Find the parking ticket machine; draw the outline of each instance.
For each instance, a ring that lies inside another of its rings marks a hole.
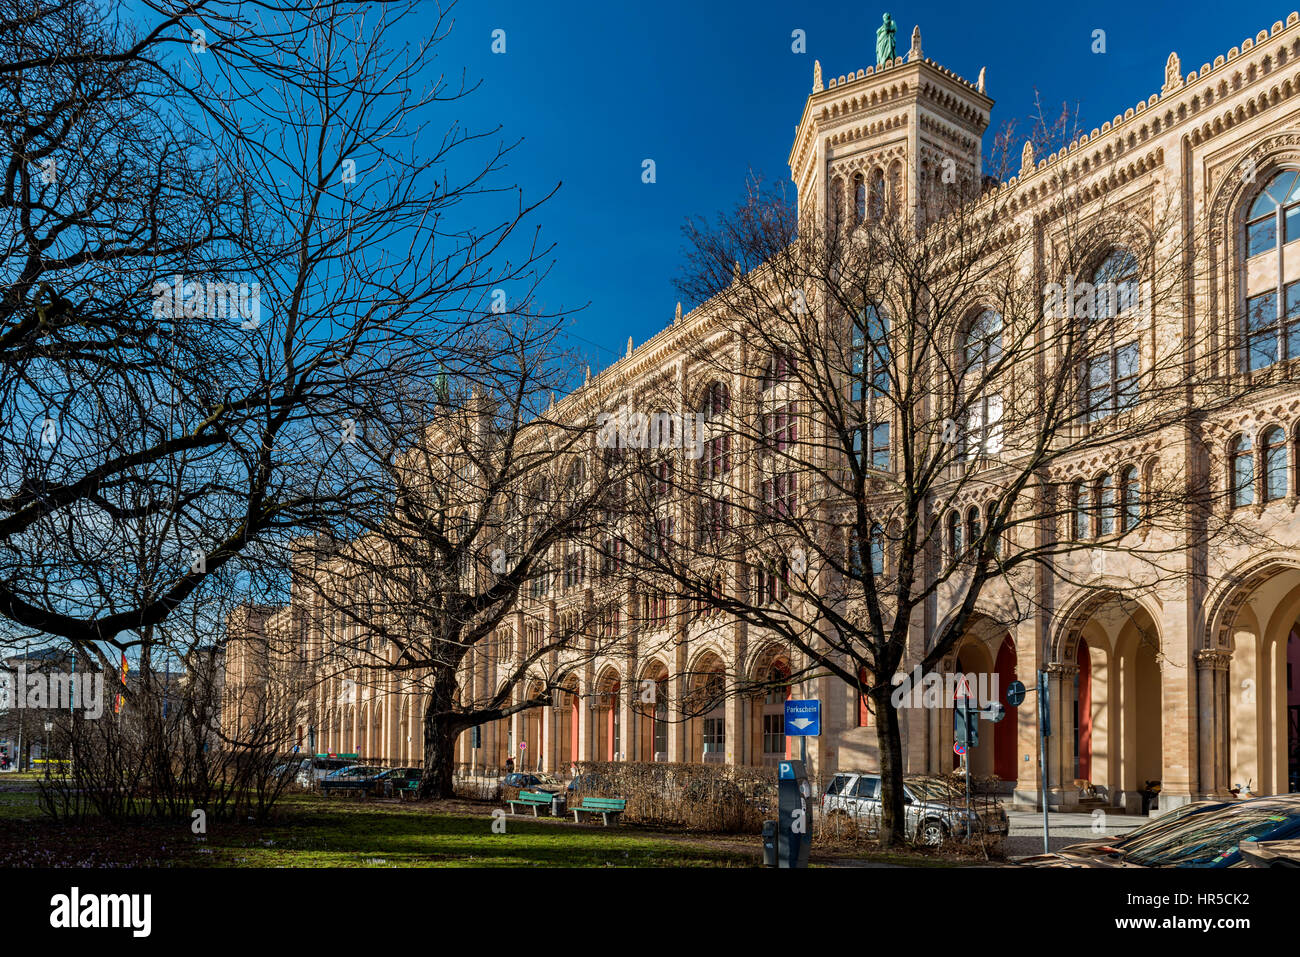
[[[807,866],[811,842],[812,823],[811,818],[812,810],[811,791],[804,764],[801,760],[782,760],[778,766],[778,785],[779,815],[777,825],[777,866],[781,868],[801,868]]]

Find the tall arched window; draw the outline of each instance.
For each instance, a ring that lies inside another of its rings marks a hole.
[[[1248,212],[1245,233],[1247,265],[1245,272],[1246,291],[1244,340],[1246,369],[1257,370],[1284,359],[1300,357],[1300,281],[1285,283],[1282,265],[1282,247],[1300,238],[1300,174],[1295,170],[1286,170],[1275,175],[1255,199]]]
[[[1076,482],[1072,490],[1073,518],[1073,538],[1077,541],[1089,540],[1092,536],[1091,526],[1092,512],[1092,496],[1088,485],[1083,482]]]
[[[1232,503],[1234,507],[1248,506],[1254,503],[1254,460],[1252,443],[1248,436],[1240,435],[1233,442],[1231,448],[1231,475]]]
[[[885,178],[883,169],[877,168],[872,171],[870,187],[870,205],[869,212],[873,221],[879,221],[884,218],[886,208],[885,195]]]
[[[885,566],[884,543],[883,530],[879,524],[873,524],[870,531],[870,541],[869,545],[872,574],[876,576],[883,576]]]
[[[1137,257],[1129,250],[1120,248],[1110,252],[1093,273],[1092,280],[1094,293],[1093,318],[1106,319],[1126,314],[1139,304],[1139,263]]]
[[[966,537],[968,542],[973,546],[979,538],[981,534],[981,520],[979,508],[976,506],[972,506],[968,509],[966,521]]]
[[[1115,320],[1130,313],[1139,304],[1139,265],[1136,256],[1128,250],[1116,249],[1106,256],[1090,278],[1095,290],[1093,300],[1083,304],[1083,314],[1077,317],[1088,353],[1081,376],[1084,390],[1084,415],[1089,422],[1133,407],[1138,402],[1141,348],[1130,327]]]
[[[1105,474],[1098,479],[1099,535],[1108,536],[1113,534],[1115,530],[1115,492],[1113,476],[1109,474]]]
[[[948,543],[950,555],[955,562],[964,550],[963,529],[960,512],[954,510],[949,513],[947,521]]]
[[[970,321],[963,337],[962,350],[962,359],[963,371],[967,372],[997,361],[1002,352],[1002,317],[997,311],[985,309],[978,314]]]
[[[855,319],[851,331],[850,382],[850,399],[856,414],[857,425],[853,437],[854,454],[864,467],[887,471],[890,466],[890,408],[888,398],[890,386],[889,320],[874,304],[868,304]]]
[[[1274,425],[1265,431],[1262,441],[1264,476],[1264,501],[1274,501],[1285,497],[1287,493],[1287,450],[1284,431],[1280,428]]]
[[[761,390],[766,391],[787,380],[794,374],[796,359],[792,351],[781,347],[776,347],[765,365],[761,385]]]
[[[860,224],[865,220],[867,213],[867,189],[863,174],[859,172],[853,177],[854,191],[854,225]]]
[[[701,410],[706,421],[714,421],[729,410],[730,404],[729,390],[723,382],[715,380],[706,387]]]
[[[1141,518],[1141,496],[1140,479],[1138,469],[1133,466],[1128,466],[1121,472],[1121,486],[1122,508],[1121,519],[1123,532],[1131,531],[1137,526]]]
[[[830,208],[829,223],[832,230],[837,232],[842,228],[844,223],[845,201],[843,181],[837,176],[833,181],[830,196]]]
[[[997,504],[994,502],[989,502],[986,506],[986,526],[992,533],[995,528],[997,512]],[[992,548],[994,556],[1001,556],[1003,535],[999,534],[992,534]]]

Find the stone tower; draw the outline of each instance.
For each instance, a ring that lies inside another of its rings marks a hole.
[[[981,147],[993,102],[983,91],[983,83],[973,84],[922,55],[919,27],[913,31],[910,53],[882,64],[822,82],[820,63],[814,65],[814,84],[797,128],[789,160],[792,178],[797,187],[801,214],[815,208],[824,211],[829,220],[838,211],[848,217],[870,218],[889,210],[915,213],[918,199],[930,184],[955,184],[972,192],[978,190],[982,175]]]

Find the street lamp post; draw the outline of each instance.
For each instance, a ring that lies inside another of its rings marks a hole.
[[[50,759],[49,738],[50,734],[53,729],[53,721],[47,718],[44,723],[45,736],[45,744],[43,750],[43,755],[45,766],[45,778],[49,781],[50,775]]]

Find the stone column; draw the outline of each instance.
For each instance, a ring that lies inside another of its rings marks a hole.
[[[1227,652],[1211,649],[1202,649],[1196,653],[1198,684],[1198,700],[1197,704],[1200,772],[1199,797],[1218,800],[1232,799],[1228,789],[1229,764],[1228,751],[1229,715],[1228,676],[1231,657]]]
[[[1048,774],[1047,778],[1049,806],[1054,805],[1060,807],[1072,801],[1074,771],[1073,733],[1073,681],[1078,670],[1077,665],[1057,662],[1047,665],[1049,689],[1049,707],[1051,715],[1051,734],[1048,741]]]

